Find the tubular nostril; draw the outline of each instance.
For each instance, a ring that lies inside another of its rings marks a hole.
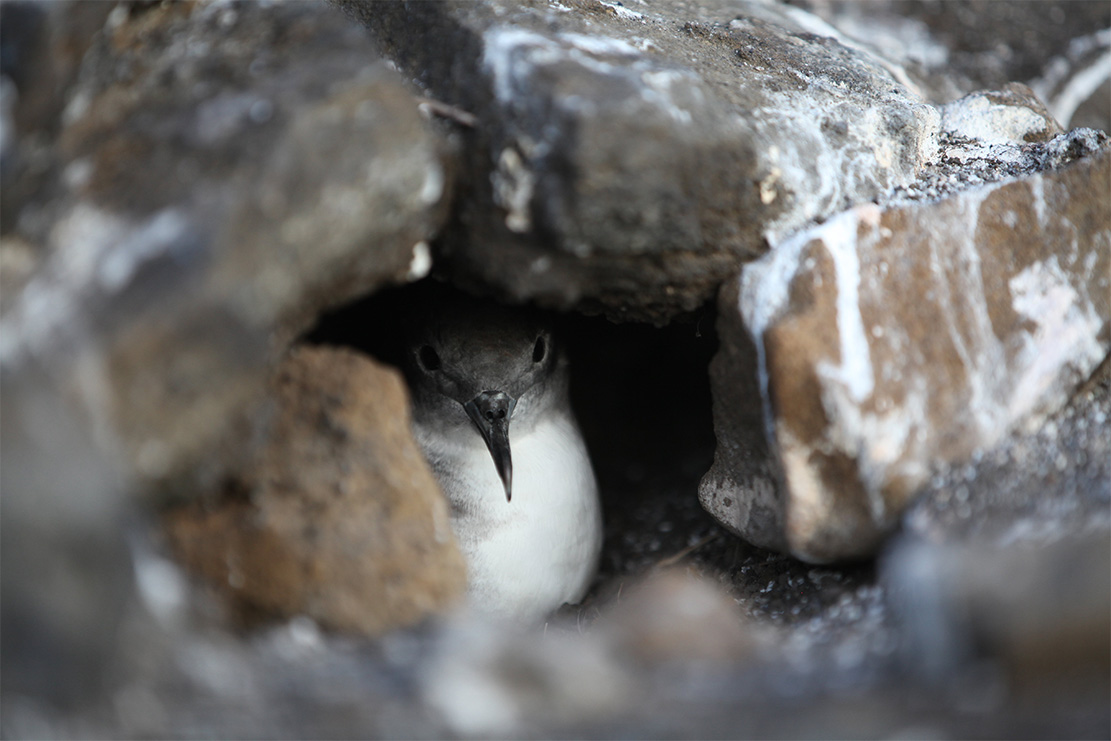
[[[516,401],[503,392],[487,390],[481,393],[469,402],[464,405],[467,413],[475,423],[480,425],[507,424]]]

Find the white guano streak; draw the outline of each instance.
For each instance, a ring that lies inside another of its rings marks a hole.
[[[878,206],[868,205],[840,214],[823,225],[821,237],[828,253],[833,260],[837,283],[837,322],[840,345],[840,366],[824,361],[818,364],[818,370],[823,376],[840,381],[848,391],[852,400],[858,404],[870,395],[874,387],[874,375],[868,342],[859,305],[860,266],[857,250],[857,230],[861,217],[878,219]]]
[[[992,444],[1007,426],[998,402],[1000,390],[1005,382],[1007,363],[1002,344],[995,334],[987,306],[979,250],[974,238],[978,231],[981,207],[987,196],[996,190],[996,186],[968,190],[956,199],[955,204],[963,212],[961,220],[966,226],[960,235],[946,229],[933,234],[929,240],[929,264],[933,289],[937,292],[939,319],[965,371],[968,395],[968,418],[975,423],[977,437],[986,444]]]
[[[840,383],[853,401],[860,403],[874,390],[874,378],[869,347],[858,302],[860,277],[856,235],[861,216],[871,219],[879,215],[874,206],[842,212],[821,225],[795,234],[774,247],[765,257],[746,266],[742,273],[739,308],[754,338],[758,356],[758,374],[765,412],[768,439],[774,443],[776,439],[768,389],[769,384],[764,336],[771,323],[781,314],[787,303],[790,287],[800,271],[804,249],[814,239],[822,241],[834,264],[837,282],[837,319],[840,344],[840,366],[824,361],[817,365],[820,375]]]
[[[504,103],[512,100],[515,59],[514,52],[519,48],[528,46],[540,48],[549,48],[553,46],[552,42],[539,34],[516,28],[496,28],[486,34],[482,62],[484,68],[488,70],[493,79],[495,94],[498,100]]]
[[[619,67],[593,57],[612,57],[623,58],[623,65],[640,57],[639,52],[627,42],[607,37],[568,33],[558,34],[555,39],[524,29],[510,27],[493,29],[485,34],[482,64],[493,78],[495,97],[504,104],[513,102],[516,80],[528,78],[531,68],[570,59],[599,74],[610,74]]]
[[[1111,77],[1111,53],[1105,53],[1088,67],[1073,76],[1066,85],[1064,89],[1051,100],[1048,106],[1054,116],[1064,127],[1069,128],[1072,118],[1080,104],[1089,99],[1101,85]]]
[[[1091,304],[1081,298],[1060,266],[1056,255],[1052,255],[1048,260],[1032,264],[1008,281],[1014,311],[1034,324],[1037,329],[1022,338],[1023,346],[1017,361],[1018,371],[1009,400],[1009,421],[1016,421],[1040,405],[1052,391],[1064,368],[1074,365],[1080,377],[1090,373],[1106,353],[1097,338],[1102,322]]]
[[[676,90],[694,106],[702,102],[698,78],[687,70],[658,68],[647,60],[637,49],[625,41],[603,36],[591,36],[573,33],[560,33],[551,38],[519,28],[500,28],[486,33],[482,64],[492,78],[495,95],[502,104],[513,107],[516,91],[530,89],[529,79],[535,68],[563,61],[570,61],[595,74],[623,78],[637,85],[640,99],[682,124],[691,124],[695,115],[676,99]],[[557,95],[557,104],[566,109],[588,106],[591,102],[575,95]]]
[[[773,242],[771,251],[760,259],[745,265],[741,275],[738,308],[752,336],[757,353],[757,371],[762,404],[766,439],[773,450],[779,449],[770,397],[766,350],[764,337],[770,323],[781,311],[787,300],[788,288],[791,280],[798,270],[802,250],[816,230],[809,230],[777,245]]]

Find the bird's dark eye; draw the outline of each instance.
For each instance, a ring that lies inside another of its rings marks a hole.
[[[439,370],[442,366],[441,360],[435,349],[428,345],[423,345],[418,352],[418,358],[423,369],[430,372]]]
[[[544,360],[546,353],[546,343],[543,337],[538,337],[536,340],[533,351],[532,358],[534,363],[539,363]]]

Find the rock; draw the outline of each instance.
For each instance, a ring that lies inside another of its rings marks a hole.
[[[915,674],[932,681],[951,681],[984,661],[1005,676],[1013,692],[1035,696],[1050,687],[1080,700],[1106,698],[1111,686],[1111,565],[1111,537],[1104,531],[1047,544],[1024,543],[1003,548],[986,542],[931,544],[909,538],[902,540],[886,560],[883,577],[904,636],[904,660]]]
[[[0,65],[0,115],[4,124],[0,135],[0,158],[4,164],[0,176],[0,194],[5,205],[0,217],[0,231],[6,234],[12,229],[25,201],[58,176],[58,154],[51,146],[61,126],[61,115],[66,98],[78,75],[81,60],[113,9],[112,3],[86,3],[72,0],[52,3],[5,2],[0,10],[0,44],[5,49]]]
[[[60,154],[60,175],[17,215],[19,238],[40,258],[25,286],[4,309],[0,364],[23,373],[40,366],[81,400],[96,420],[102,444],[120,451],[140,480],[188,489],[193,479],[217,476],[220,455],[213,448],[234,417],[258,398],[268,362],[323,309],[386,284],[420,276],[429,269],[427,241],[438,227],[448,187],[441,145],[394,74],[376,61],[365,33],[333,9],[317,5],[180,5],[118,7],[86,56],[65,111],[55,148]]]
[[[85,423],[43,377],[15,377],[5,374],[0,375],[0,441],[4,462],[0,469],[0,569],[4,597],[0,603],[0,649],[4,661],[0,689],[5,711],[20,701],[40,703],[39,711],[48,715],[106,700],[114,653],[121,647],[117,637],[134,589],[124,526],[127,515],[125,493],[120,473],[95,445]]]
[[[746,442],[727,438],[729,425],[718,425],[719,445],[726,447],[702,485],[703,502],[722,505],[710,512],[732,528],[762,544],[777,545],[766,533],[780,531],[788,549],[799,558],[817,562],[858,557],[872,553],[937,466],[962,462],[997,443],[1009,428],[1037,413],[1053,411],[1106,356],[1111,339],[1111,210],[1098,184],[1111,178],[1111,149],[1104,148],[1060,170],[965,190],[940,201],[888,207],[863,206],[843,213],[776,246],[769,256],[746,267],[738,283],[739,303],[723,309],[741,314],[757,345],[758,375],[782,485],[772,507],[759,469],[731,471],[730,447]],[[746,369],[729,365],[725,354],[713,377],[717,395]],[[748,338],[736,339],[737,321],[722,320],[722,344],[740,353]],[[1068,136],[1047,143],[1049,152]]]
[[[701,306],[741,261],[763,252],[765,232],[784,233],[910,182],[937,148],[938,113],[899,84],[886,64],[837,43],[742,15],[748,5],[666,2],[638,11],[594,0],[566,3],[378,4],[353,0],[340,3],[376,33],[386,53],[436,98],[473,114],[477,124],[463,133],[470,156],[463,163],[459,228],[447,230],[441,256],[455,279],[493,288],[512,300],[534,299],[548,306],[606,313],[612,318],[663,322]]]
[[[1023,84],[1011,83],[1001,92],[983,92],[975,93],[942,107],[942,130],[951,136],[977,140],[986,144],[1045,141],[1065,132],[1033,92]]]
[[[1111,132],[1111,64],[1107,61],[1111,46],[1111,15],[1104,9],[1102,26],[1092,33],[1092,27],[1084,28],[1084,33],[1071,41],[1065,51],[1050,59],[1039,76],[1029,83],[1040,97],[1046,101],[1054,116],[1069,126],[1093,128]]]
[[[261,415],[249,436],[260,441],[255,455],[233,474],[224,499],[214,505],[196,504],[173,510],[164,519],[169,539],[180,560],[233,602],[269,616],[307,615],[325,627],[374,635],[415,621],[452,605],[465,588],[465,569],[450,528],[446,501],[409,432],[408,399],[400,375],[351,350],[297,347],[278,368],[271,390],[272,415]]]
[[[617,647],[635,660],[649,666],[670,662],[686,662],[703,666],[737,664],[749,660],[756,651],[757,643],[753,628],[738,614],[736,601],[718,585],[681,569],[673,568],[649,576],[633,586],[600,619],[597,630]]]
[[[1106,702],[1111,663],[1111,440],[1105,432],[1111,411],[1111,360],[1106,360],[1088,383],[1071,397],[1068,405],[1037,425],[1020,425],[989,451],[961,465],[949,467],[935,474],[904,518],[902,532],[882,559],[881,578],[904,637],[903,659],[912,672],[934,683],[974,670],[975,665],[991,661],[1021,693],[1056,685],[1076,697],[1092,694]]]
[[[3,19],[3,44],[7,52],[3,60],[2,74],[11,81],[17,96],[13,113],[17,136],[45,128],[56,128],[66,92],[76,79],[82,58],[103,26],[112,9],[111,4],[91,5],[70,0],[46,5],[33,2],[7,2],[0,14]]]
[[[931,544],[965,543],[1007,547],[1013,545],[1049,545],[1074,536],[1086,537],[1111,530],[1111,439],[1105,432],[1111,416],[1111,359],[1105,359],[1099,369],[1071,398],[1068,405],[1044,421],[1036,418],[1019,426],[992,449],[959,466],[944,467],[933,475],[918,500],[904,516],[904,530],[918,539]]]
[[[712,392],[713,424],[717,440],[713,465],[700,482],[698,496],[703,508],[734,533],[759,546],[778,551],[789,550],[782,525],[785,513],[780,488],[780,474],[769,448],[762,392],[758,378],[758,355],[739,312],[739,281],[729,281],[719,292],[717,329],[720,340],[719,348],[709,366]]]
[[[905,2],[901,0],[880,0],[863,4],[849,0],[806,0],[799,4],[829,24],[824,34],[842,37],[843,43],[859,45],[903,66],[932,102],[945,103],[966,94],[985,89],[999,89],[1011,82],[1022,82],[1033,88],[1059,122],[1069,128],[1082,126],[1111,131],[1111,67],[1107,56],[1111,41],[1111,11],[1106,4],[1077,1],[1002,3],[979,0],[961,3]]]
[[[961,192],[969,187],[998,182],[1010,178],[1031,176],[1050,168],[1057,168],[1098,151],[1108,141],[1105,133],[1087,129],[1076,129],[1047,141],[1019,144],[1009,137],[990,135],[987,128],[981,132],[987,139],[971,138],[943,130],[938,159],[924,167],[918,181],[898,189],[888,203],[892,204],[907,201],[938,200]],[[973,95],[967,99],[974,101],[980,96]],[[960,106],[963,100],[946,107]],[[1025,114],[1019,113],[1019,118],[1025,118]]]
[[[621,712],[637,705],[637,677],[617,658],[610,642],[592,634],[557,628],[539,633],[526,633],[507,625],[465,614],[450,622],[435,646],[422,675],[421,688],[426,706],[442,718],[450,735],[469,737],[485,736],[521,736],[547,728],[559,727],[571,729],[570,735],[592,735],[585,730],[620,716]]]

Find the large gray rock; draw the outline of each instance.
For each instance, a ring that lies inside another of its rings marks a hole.
[[[716,394],[725,400],[750,391],[752,371],[743,364],[749,332],[756,343],[758,377],[774,464],[751,441],[754,415],[722,403],[715,406],[719,452],[701,487],[702,502],[720,521],[759,545],[787,549],[804,560],[824,561],[869,555],[898,520],[906,505],[938,466],[959,463],[994,445],[1010,427],[1038,412],[1052,411],[1105,357],[1111,344],[1111,210],[1103,187],[1111,177],[1111,150],[1105,147],[1064,168],[959,191],[942,200],[887,207],[861,206],[784,241],[763,259],[746,267],[735,286],[723,292],[722,353],[711,372]],[[1041,158],[1070,157],[1100,139],[1077,131],[1046,143]],[[1011,148],[1026,157],[1036,150]]]
[[[551,306],[606,312],[610,317],[661,322],[702,305],[741,261],[762,253],[766,231],[781,234],[914,180],[920,166],[935,154],[938,114],[897,81],[891,66],[835,42],[752,18],[746,7],[727,3],[655,3],[641,12],[593,0],[568,3],[508,2],[385,4],[353,1],[340,3],[375,31],[387,54],[435,97],[473,114],[474,128],[468,129],[460,228],[445,235],[444,258],[457,278],[488,285],[515,299],[533,298]]]
[[[118,6],[87,54],[64,111],[55,149],[62,165],[58,179],[31,199],[15,219],[19,237],[5,240],[5,255],[20,246],[36,261],[19,292],[5,297],[0,355],[6,373],[29,373],[39,366],[88,409],[104,445],[122,452],[130,470],[146,481],[175,481],[178,473],[204,474],[231,419],[259,396],[267,362],[325,308],[381,286],[428,272],[427,241],[438,227],[448,186],[440,145],[395,75],[376,61],[365,33],[332,8],[318,4],[244,5]]]

